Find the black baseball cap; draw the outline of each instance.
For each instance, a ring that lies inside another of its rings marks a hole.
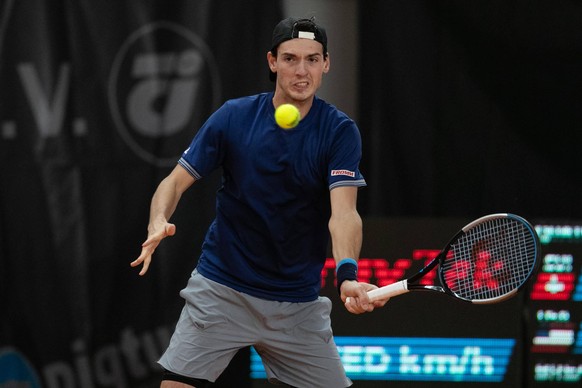
[[[289,17],[279,22],[274,28],[272,36],[272,42],[270,51],[274,53],[279,45],[285,41],[297,38],[312,39],[322,44],[324,56],[327,56],[327,37],[325,29],[316,23],[314,17],[300,19]],[[270,78],[272,82],[276,79],[276,73],[270,72]]]

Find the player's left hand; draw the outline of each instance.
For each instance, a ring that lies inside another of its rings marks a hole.
[[[371,302],[366,292],[377,288],[377,286],[367,283],[347,280],[342,283],[340,290],[341,292],[341,299],[344,303],[344,305],[348,311],[354,314],[359,314],[373,311],[375,308],[382,307],[386,304],[389,299]]]
[[[162,240],[168,236],[172,236],[176,233],[176,229],[175,225],[164,221],[155,220],[157,221],[151,223],[148,227],[148,238],[142,245],[142,250],[140,256],[129,264],[134,267],[144,264],[139,274],[141,276],[145,275],[149,267],[152,260],[152,255]]]

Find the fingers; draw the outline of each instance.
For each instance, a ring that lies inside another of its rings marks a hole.
[[[347,310],[352,313],[356,314],[360,314],[364,312],[368,312],[373,310],[374,306],[370,301],[366,291],[365,283],[360,283],[354,280],[345,280],[341,285],[340,289],[341,293],[341,297]]]
[[[148,256],[143,258],[140,256],[139,258],[132,262],[130,264],[131,267],[135,267],[143,263],[143,266],[139,273],[140,276],[143,276],[147,271],[149,267],[151,260],[151,256]]]
[[[151,263],[151,258],[153,251],[148,247],[150,246],[144,246],[140,255],[137,259],[130,263],[130,266],[133,267],[140,266],[138,265],[143,264],[143,266],[139,273],[140,276],[142,276],[148,271],[150,263]]]
[[[365,283],[352,284],[348,290],[347,286],[345,292],[351,296],[346,297],[344,304],[348,311],[354,314],[359,314],[367,312],[371,312],[376,308],[383,307],[387,303],[389,299],[371,301],[367,292],[378,287]]]
[[[148,270],[152,260],[152,256],[157,247],[161,241],[163,239],[168,236],[173,236],[176,232],[176,228],[174,224],[166,223],[164,226],[163,230],[159,231],[160,232],[150,234],[146,240],[142,245],[142,250],[140,255],[137,259],[130,263],[130,267],[135,267],[143,264],[143,266],[139,273],[140,277],[141,276],[145,275]]]
[[[373,311],[376,304],[370,303],[369,299],[367,295],[362,295],[364,296],[347,297],[344,305],[348,311],[354,314],[359,314]]]

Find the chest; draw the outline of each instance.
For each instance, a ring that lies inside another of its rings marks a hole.
[[[317,128],[304,125],[292,130],[286,131],[268,123],[260,127],[254,128],[245,133],[240,133],[235,136],[230,144],[226,166],[240,182],[246,182],[251,185],[256,184],[258,180],[266,181],[273,185],[286,186],[294,185],[300,187],[304,190],[309,189],[319,190],[323,187],[327,187],[326,180],[330,148],[329,139]]]

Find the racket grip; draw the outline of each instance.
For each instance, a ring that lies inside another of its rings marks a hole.
[[[379,300],[385,300],[390,298],[396,296],[409,292],[407,285],[407,279],[385,286],[369,291],[368,292],[369,299],[373,302]]]

